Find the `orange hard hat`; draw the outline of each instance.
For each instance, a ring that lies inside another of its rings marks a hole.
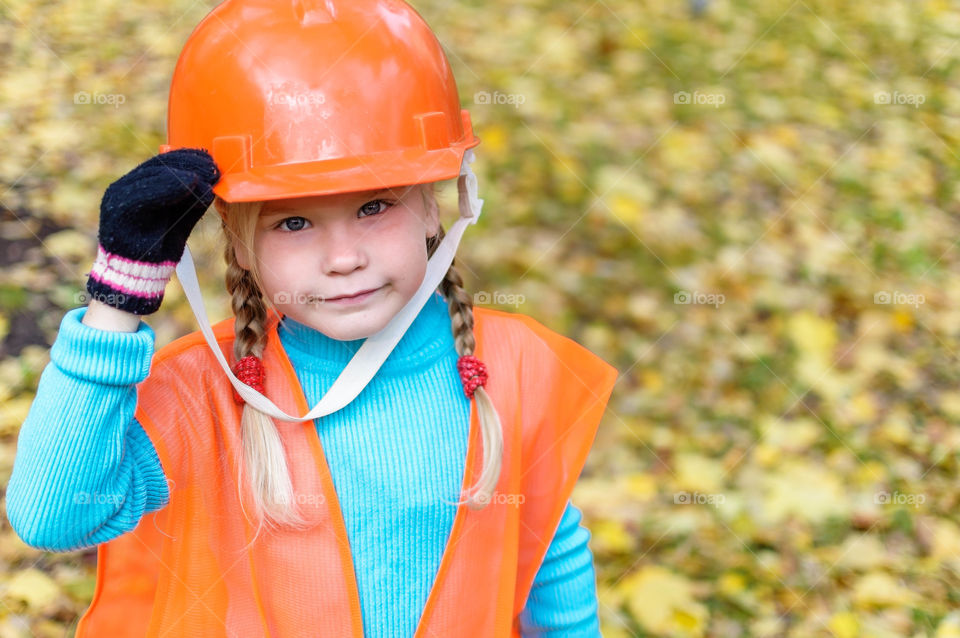
[[[211,153],[223,175],[213,191],[227,202],[253,201],[366,190],[457,178],[465,152],[480,142],[473,132],[468,111],[461,108],[454,78],[440,44],[418,12],[401,0],[229,0],[217,6],[192,32],[181,53],[173,74],[168,107],[167,141],[160,152],[184,147],[205,148]]]

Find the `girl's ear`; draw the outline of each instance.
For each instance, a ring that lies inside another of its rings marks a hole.
[[[433,184],[423,184],[421,185],[425,214],[426,238],[435,237],[439,232],[439,212]]]
[[[224,229],[228,234],[232,236],[231,243],[237,264],[243,269],[249,271],[250,267],[247,252],[242,245],[240,239],[235,233],[233,226],[229,225],[224,222]],[[215,196],[213,202],[215,208],[221,217],[222,220],[226,220],[230,211],[228,203],[218,196]]]
[[[232,241],[232,245],[237,263],[242,269],[249,271],[250,269],[250,265],[247,256],[247,250],[242,245],[238,237],[234,237]]]

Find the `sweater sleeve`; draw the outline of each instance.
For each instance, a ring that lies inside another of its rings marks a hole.
[[[588,547],[589,531],[580,525],[582,514],[569,500],[556,533],[533,583],[526,605],[519,618],[521,633],[524,638],[593,638],[600,637],[596,583],[592,551]]]
[[[12,474],[7,489],[7,515],[13,529],[26,544],[49,551],[71,551],[105,542],[135,528],[144,514],[162,508],[169,499],[168,487],[157,453],[141,425],[133,417],[137,402],[136,384],[147,378],[153,353],[155,334],[142,320],[136,333],[100,330],[81,323],[87,307],[69,310],[63,318],[25,422],[21,426]]]

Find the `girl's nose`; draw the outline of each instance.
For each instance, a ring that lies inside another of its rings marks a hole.
[[[321,234],[323,238],[322,244],[320,248],[322,256],[322,266],[325,274],[347,274],[368,265],[367,244],[363,236],[363,230],[358,229],[356,224],[331,223],[324,227]]]

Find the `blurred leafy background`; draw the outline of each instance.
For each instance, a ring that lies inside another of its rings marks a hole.
[[[591,348],[622,372],[575,498],[592,533],[604,636],[960,636],[960,523],[956,477],[960,447],[958,226],[960,6],[950,1],[739,0],[413,1],[443,42],[482,143],[476,150],[485,215],[467,234],[457,257],[470,289],[499,309],[528,314]],[[215,1],[0,0],[0,224],[0,485],[8,480],[17,438],[64,311],[77,306],[95,250],[99,199],[108,184],[154,153],[164,140],[166,93],[176,57],[190,31]],[[0,534],[0,636],[69,636],[94,591],[95,553],[48,554],[23,545],[4,519]],[[228,317],[218,225],[208,214],[190,238],[213,320]],[[160,312],[149,319],[161,346],[197,327],[175,282]],[[447,224],[455,219],[454,188],[446,188]]]

